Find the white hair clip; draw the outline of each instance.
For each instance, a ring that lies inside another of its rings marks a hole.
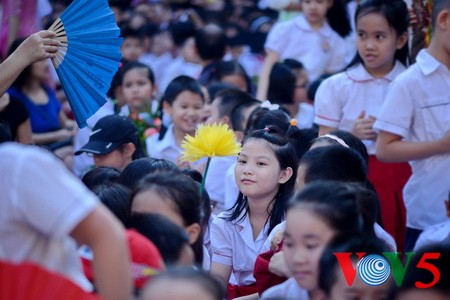
[[[265,108],[272,111],[273,110],[278,110],[280,107],[280,105],[276,104],[272,104],[269,100],[265,100],[265,101],[261,103],[260,107],[263,108]]]
[[[330,134],[326,134],[321,136],[318,138],[322,138],[324,137],[329,138],[336,141],[337,142],[342,146],[347,147],[345,148],[350,148],[346,142],[342,139],[334,135]]]

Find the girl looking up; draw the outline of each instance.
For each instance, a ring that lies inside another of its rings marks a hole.
[[[280,60],[287,58],[291,58],[296,59],[302,62],[307,70],[311,81],[315,80],[324,73],[334,73],[344,68],[347,45],[344,39],[351,31],[351,27],[345,3],[341,0],[302,0],[301,3],[303,13],[294,19],[276,24],[269,33],[265,45],[266,55],[259,81],[256,98],[262,100],[266,99],[269,81],[269,76],[273,65]]]
[[[170,116],[172,123],[166,128],[162,128],[160,134],[152,136],[146,139],[147,153],[152,157],[165,159],[178,164],[182,149],[179,147],[187,134],[193,136],[196,128],[200,122],[203,114],[204,97],[199,83],[195,79],[183,75],[176,78],[170,82],[164,94],[162,101],[164,112]]]
[[[222,279],[226,284],[230,283],[228,290],[230,298],[256,293],[255,282],[253,275],[254,264],[258,254],[269,249],[263,249],[264,243],[270,231],[284,219],[286,204],[293,192],[298,164],[294,148],[286,138],[275,131],[274,127],[253,131],[242,141],[242,147],[235,169],[236,182],[240,191],[237,201],[231,209],[220,214],[213,221],[210,228],[210,234],[212,254],[211,273]],[[230,281],[231,272],[234,275]]]
[[[288,299],[313,299],[318,288],[319,260],[326,245],[333,237],[339,234],[354,234],[361,233],[364,227],[364,222],[358,206],[358,197],[348,184],[334,181],[316,181],[308,184],[292,198],[288,205],[286,217],[286,228],[284,232],[284,254],[288,268],[292,277],[283,283],[273,287],[264,292],[261,299],[271,299],[275,298]]]
[[[377,134],[372,127],[377,117],[387,92],[388,86],[398,75],[404,71],[408,63],[408,45],[407,45],[409,17],[407,6],[403,0],[369,0],[360,3],[356,11],[355,20],[357,35],[357,46],[358,52],[351,65],[346,71],[329,78],[320,85],[315,100],[315,108],[316,112],[315,123],[320,125],[319,136],[337,129],[349,131],[362,140],[368,149],[369,156],[369,173],[368,178],[375,188],[380,199],[382,222],[386,230],[395,238],[399,250],[403,250],[403,242],[405,234],[405,211],[402,194],[402,190],[411,173],[408,163],[392,164],[382,163],[377,160],[375,154],[375,143]]]

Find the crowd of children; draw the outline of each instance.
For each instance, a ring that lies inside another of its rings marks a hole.
[[[123,35],[122,62],[112,81],[106,104],[88,121],[88,127],[77,130],[56,93],[57,78],[51,74],[48,62],[60,45],[53,32],[44,30],[1,46],[7,55],[0,67],[0,165],[4,177],[0,182],[0,262],[16,263],[31,262],[67,278],[88,293],[96,293],[106,299],[332,299],[448,299],[450,287],[450,0],[431,0],[430,20],[432,35],[428,46],[411,58],[409,36],[412,3],[401,0],[171,1],[108,1]],[[200,124],[227,124],[241,148],[238,155],[186,162],[182,157],[182,144],[187,136],[194,136]],[[358,264],[367,257],[412,251],[416,254],[402,255],[404,279],[400,283],[395,265],[384,281],[369,285]],[[72,1],[50,0],[55,11],[40,23],[52,22],[61,6],[65,7]],[[343,260],[339,253],[358,253]],[[429,289],[416,289],[428,283]],[[342,269],[346,261],[351,268]]]

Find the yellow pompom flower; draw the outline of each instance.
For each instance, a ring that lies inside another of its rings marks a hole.
[[[197,130],[194,137],[187,135],[181,145],[183,150],[182,155],[183,153],[182,159],[190,162],[194,162],[204,157],[225,156],[233,156],[238,154],[240,150],[240,147],[236,140],[234,133],[226,124],[217,124],[215,123],[211,125],[205,124],[200,125]]]
[[[204,157],[208,157],[200,188],[200,192],[202,192],[210,163],[212,157],[217,156],[236,156],[240,151],[240,146],[237,142],[233,131],[225,124],[203,124],[198,127],[194,137],[187,135],[181,145],[182,151],[182,160],[194,162]]]

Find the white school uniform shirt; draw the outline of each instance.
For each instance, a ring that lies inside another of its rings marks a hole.
[[[365,111],[366,117],[371,116],[377,117],[386,96],[388,87],[391,82],[406,69],[404,65],[397,61],[393,69],[382,78],[375,78],[366,71],[362,64],[360,64],[344,72],[335,75],[323,81],[319,87],[315,99],[315,117],[314,122],[319,125],[332,127],[347,131],[351,131],[354,123],[361,111]],[[369,154],[375,155],[375,141],[363,140]]]
[[[212,255],[212,262],[218,263],[232,267],[232,274],[229,283],[233,285],[244,286],[250,285],[256,283],[253,274],[255,262],[258,255],[270,249],[262,247],[267,239],[269,224],[266,225],[255,240],[253,238],[252,227],[247,213],[242,219],[240,217],[233,221],[228,221],[224,219],[229,215],[229,212],[225,212],[218,215],[213,221],[210,228],[211,249]]]
[[[430,245],[435,244],[450,246],[450,220],[445,222],[432,226],[426,230],[421,233],[418,238],[414,247],[414,251],[418,251],[422,247]]]
[[[260,299],[263,300],[277,299],[292,300],[309,300],[308,291],[304,289],[299,286],[294,278],[290,278],[283,283],[274,286],[266,290],[262,295]]]
[[[205,180],[205,188],[209,195],[212,201],[216,202],[213,213],[218,214],[225,210],[225,182],[226,178],[225,175],[227,171],[230,167],[235,165],[237,158],[236,156],[228,156],[226,157],[212,157],[211,160],[207,176]]]
[[[314,123],[315,114],[313,105],[306,103],[300,103],[299,106],[299,111],[296,117],[297,123],[297,127],[301,129],[308,129],[312,127]]]
[[[235,161],[228,169],[225,174],[225,184],[224,182],[225,187],[224,208],[224,210],[230,209],[236,202],[237,199],[239,195],[239,189],[236,183],[235,174],[234,172],[236,164],[236,159]]]
[[[77,253],[77,246],[75,240],[69,235],[79,223],[94,210],[98,202],[96,196],[83,185],[80,180],[67,169],[60,160],[53,155],[39,148],[13,143],[5,143],[0,146],[0,170],[5,173],[0,182],[0,260],[16,263],[31,261],[66,277],[87,291],[92,291],[92,286],[84,275],[79,257]]]
[[[397,78],[390,87],[386,99],[375,123],[374,128],[402,136],[404,141],[417,142],[423,142],[441,139],[450,129],[450,70],[438,61],[425,50],[421,50],[416,59],[416,63]],[[410,161],[412,175],[404,187],[403,192],[407,215],[407,227],[423,230],[447,220],[443,202],[447,198],[450,185],[450,153],[442,155],[435,155],[429,158]]]
[[[318,30],[313,29],[303,14],[289,21],[276,23],[269,33],[265,45],[265,49],[273,51],[279,54],[281,60],[288,58],[297,59],[303,63],[308,73],[311,82],[315,80],[324,73],[334,73],[344,68],[347,51],[346,41],[342,38],[326,23]]]
[[[159,140],[159,134],[152,135],[145,140],[147,152],[150,157],[161,159],[165,159],[177,164],[180,154],[181,156],[182,149],[177,145],[173,129],[173,124],[170,124],[162,140]]]

